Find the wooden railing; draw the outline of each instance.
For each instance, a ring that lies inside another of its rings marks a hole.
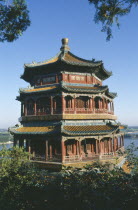
[[[106,109],[97,109],[83,108],[75,108],[75,110],[72,108],[65,108],[64,113],[67,114],[82,114],[80,113],[85,114],[90,114],[88,113],[96,114],[94,113],[99,114],[97,113],[101,114],[100,113],[104,114],[102,113],[110,114],[114,114],[114,112]]]
[[[76,109],[70,108],[66,108],[63,110],[63,114],[112,114],[113,116],[114,112],[106,109],[97,109],[81,108],[74,108]],[[29,114],[29,116],[33,115],[31,116],[44,116],[50,114],[62,114],[62,110],[60,109],[53,109],[52,112],[49,108],[49,110],[41,111],[37,111],[36,109],[36,113],[33,111],[27,111],[27,117]],[[23,113],[22,116],[25,116]]]
[[[86,160],[95,159],[99,159],[99,154],[88,153],[88,154],[83,153],[82,156],[82,160]]]
[[[105,160],[112,159],[122,156],[124,151],[123,150],[124,147],[121,147],[121,148],[115,152],[116,153],[112,152],[103,154],[85,153],[84,153],[80,155],[73,155],[65,156],[63,157],[63,161],[64,163],[75,162],[87,161],[94,160]],[[35,157],[32,157],[33,162],[34,161],[51,162],[61,162],[62,160],[62,156],[61,154],[58,154],[54,155],[45,157],[45,155],[35,155]],[[121,149],[122,153],[119,153],[120,150]]]
[[[72,155],[70,156],[64,156],[64,162],[73,162],[82,161],[82,157],[79,155]]]
[[[53,162],[61,162],[61,158],[62,158],[61,154],[58,154],[50,156],[48,155],[46,159],[45,155],[35,155],[35,157],[32,157],[32,160],[35,161],[42,161],[46,162],[44,161]]]
[[[74,114],[74,109],[72,108],[65,108],[64,113],[69,114]]]

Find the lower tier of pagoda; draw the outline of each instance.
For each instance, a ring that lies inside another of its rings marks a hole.
[[[113,159],[115,160],[121,156],[123,156],[124,144],[124,127],[119,125],[113,120],[107,120],[72,120],[50,121],[36,121],[24,122],[21,126],[17,126],[10,128],[10,132],[14,137],[14,146],[19,145],[19,147],[23,147],[27,151],[32,154],[31,160],[38,163],[49,164],[60,164],[61,166],[65,164],[79,163],[92,161],[99,160],[107,160],[109,161]]]
[[[58,162],[63,164],[66,163],[79,162],[84,161],[105,160],[109,160],[113,158],[116,158],[122,155],[124,150],[124,139],[123,135],[119,135],[115,137],[85,137],[87,138],[81,137],[62,137],[62,140],[55,141],[54,139],[40,140],[32,138],[28,140],[24,141],[21,137],[18,141],[16,137],[14,140],[14,146],[19,145],[19,147],[24,147],[28,152],[32,154],[31,160],[34,161],[47,163],[48,162]]]

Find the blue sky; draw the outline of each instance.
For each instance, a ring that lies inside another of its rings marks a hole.
[[[61,45],[61,39],[65,37],[69,38],[69,45],[72,53],[82,58],[89,59],[95,58],[97,60],[103,60],[105,68],[113,72],[113,76],[104,81],[104,85],[108,85],[111,92],[117,92],[118,96],[115,100],[115,113],[118,117],[118,120],[124,124],[133,125],[138,125],[138,46],[138,20],[138,8],[134,8],[130,14],[120,19],[121,25],[120,31],[115,26],[113,29],[114,38],[110,42],[106,42],[106,34],[100,32],[101,26],[97,25],[93,22],[94,10],[92,6],[90,6],[87,0],[60,0],[56,1],[44,0],[39,1],[37,0],[28,0],[28,4],[32,23],[26,32],[16,41],[12,43],[0,43],[0,76],[1,80],[0,85],[0,128],[7,128],[16,124],[20,115],[20,102],[15,100],[18,93],[19,88],[28,86],[29,84],[20,79],[20,76],[24,71],[23,67],[24,63],[30,63],[33,61],[42,61],[50,58],[59,52]]]

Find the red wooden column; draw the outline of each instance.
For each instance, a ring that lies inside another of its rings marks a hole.
[[[108,153],[112,152],[111,151],[111,140],[112,139],[108,138]]]
[[[65,99],[63,94],[62,96],[62,113],[64,113],[65,109]]]
[[[108,155],[110,152],[110,138],[108,138]]]
[[[79,143],[77,139],[75,143],[76,147],[76,150],[75,148],[76,154],[77,156],[79,154],[79,150],[78,143]]]
[[[76,140],[76,155],[79,155],[79,142],[80,141]]]
[[[103,143],[103,154],[105,154],[105,140],[101,143]]]
[[[114,152],[114,136],[112,139],[112,152]]]
[[[87,103],[87,108],[90,109],[90,98],[88,98]]]
[[[106,153],[110,154],[109,153],[109,145],[110,147],[109,139],[107,139],[106,144],[107,150],[106,148]]]
[[[102,152],[102,143],[99,139],[99,141],[97,140],[95,141],[98,141],[99,151],[99,160],[101,158]]]
[[[50,144],[49,147],[49,153],[51,159],[52,157],[52,144]]]
[[[32,142],[32,154],[34,158],[35,156],[35,145],[33,140]]]
[[[81,146],[81,140],[79,140],[79,152],[80,158],[82,153]]]
[[[92,113],[92,104],[93,106],[92,102],[92,98],[90,98],[90,110]]]
[[[111,154],[112,150],[112,140],[113,139],[109,138],[110,145],[110,149],[109,151]]]
[[[71,99],[72,103],[72,107],[71,107],[73,110],[74,113],[74,98]]]
[[[95,101],[93,97],[92,99],[92,107],[94,113],[95,111]]]
[[[107,111],[109,111],[108,106],[108,101],[107,99],[106,104]]]
[[[104,97],[102,97],[102,112],[104,109]]]
[[[113,150],[115,154],[116,151],[116,136],[113,140],[114,144],[113,142]]]
[[[110,101],[110,111],[112,114],[112,101]]]
[[[56,75],[56,83],[60,82],[58,80],[58,75]]]
[[[99,151],[98,146],[98,140],[96,138],[95,140],[96,152],[97,155],[98,153],[98,149]]]
[[[100,99],[100,105],[99,109],[102,110],[102,99]]]
[[[46,140],[45,143],[45,161],[49,160],[48,159],[48,140]]]
[[[24,115],[27,116],[27,102],[25,102],[24,107]]]
[[[36,100],[34,103],[34,114],[36,117]]]
[[[104,153],[107,153],[108,148],[107,139],[105,139],[104,142]]]
[[[28,140],[28,152],[31,153],[31,140]]]
[[[100,102],[101,102],[99,97],[98,102],[98,106],[99,108],[98,109],[100,110],[100,105],[101,107]]]
[[[74,114],[76,114],[76,98],[74,96],[74,108],[73,106],[74,110]]]
[[[103,98],[103,110],[105,110],[105,98]]]
[[[110,138],[110,152],[114,151],[112,149],[112,138]]]
[[[99,151],[101,157],[102,151],[102,142],[103,141],[99,140]]]
[[[28,152],[31,154],[31,140],[29,140],[31,139],[27,140],[26,145],[27,143],[27,149],[26,147],[27,151]],[[30,156],[29,159],[30,161]]]
[[[53,96],[50,96],[50,100],[51,110],[51,115],[53,115]]]
[[[61,141],[61,147],[62,159],[62,163],[66,162],[65,161],[65,143],[63,139]]]
[[[116,136],[116,150],[118,150],[118,138]]]
[[[72,152],[75,156],[76,150],[76,146],[75,142],[76,144],[75,140],[72,146],[72,150],[73,150]]]

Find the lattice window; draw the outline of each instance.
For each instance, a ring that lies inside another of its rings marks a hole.
[[[88,99],[84,98],[77,98],[76,101],[76,108],[89,108],[88,105]]]
[[[29,100],[27,103],[27,115],[33,115],[34,113],[34,101],[33,100]]]
[[[65,97],[66,103],[66,108],[72,108],[72,98],[70,97]]]
[[[50,99],[48,98],[42,98],[38,100],[37,99],[36,108],[37,114],[41,114],[44,113],[42,114],[46,113],[45,114],[50,112]]]
[[[58,112],[56,113],[61,113],[62,108],[61,97],[57,96],[58,97],[54,97],[53,102],[53,107],[54,111]]]
[[[89,150],[90,152],[91,148],[91,144],[87,144],[86,146],[87,150]]]
[[[56,77],[55,76],[51,76],[49,77],[44,77],[42,80],[42,82],[43,84],[52,83],[56,82]]]

